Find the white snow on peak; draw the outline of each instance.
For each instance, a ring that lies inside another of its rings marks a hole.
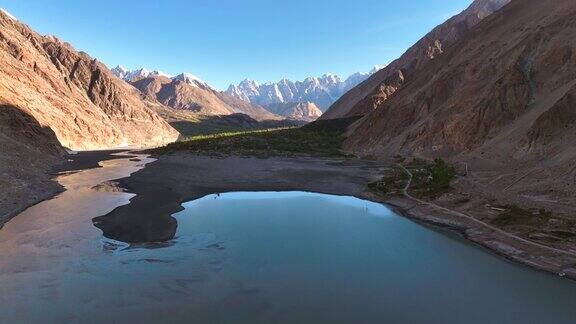
[[[163,72],[164,71],[155,70],[151,72],[150,72],[149,76],[164,76],[162,77],[172,78],[172,76],[168,74]]]
[[[208,85],[203,81],[197,77],[189,73],[183,73],[175,77],[164,72],[159,70],[153,70],[151,71],[145,68],[142,68],[134,70],[127,70],[123,65],[118,65],[110,71],[116,76],[124,80],[130,82],[134,82],[146,78],[160,76],[165,77],[176,80],[180,80],[193,85],[198,86],[199,84]]]
[[[373,74],[386,67],[386,65],[374,65],[373,69],[368,73]]]
[[[117,77],[121,79],[126,79],[127,73],[129,72],[127,69],[120,65],[117,65],[115,68],[111,69],[111,72]]]
[[[333,73],[327,73],[319,77],[308,77],[301,81],[294,82],[284,78],[277,82],[267,82],[260,85],[256,82],[248,79],[242,81],[237,86],[231,85],[226,92],[233,97],[259,105],[266,106],[281,103],[304,102],[312,102],[322,109],[325,110],[342,95],[365,80],[384,66],[376,66],[369,72],[365,73],[357,72],[344,79]]]
[[[194,86],[198,86],[200,85],[204,86],[209,87],[207,83],[201,79],[194,75],[190,73],[182,73],[173,78],[173,80],[176,80],[181,81]]]
[[[149,77],[150,73],[147,69],[143,68],[140,69],[132,71],[128,71],[125,76],[124,79],[131,82],[141,79]]]
[[[150,72],[145,68],[140,68],[140,69],[133,71],[133,73],[138,74],[140,74],[144,76],[147,75],[145,76],[149,75]]]
[[[10,18],[16,21],[18,21],[18,19],[3,8],[0,8],[0,12],[1,12]]]

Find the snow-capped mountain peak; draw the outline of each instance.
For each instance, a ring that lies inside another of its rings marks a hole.
[[[172,78],[172,76],[168,74],[158,70],[155,70],[149,73],[149,77],[152,76],[161,76],[169,78]]]
[[[129,71],[127,69],[120,65],[119,65],[112,69],[111,68],[111,72],[116,76],[121,79],[124,79]]]
[[[120,65],[119,65],[112,69],[111,68],[111,72],[117,77],[129,82],[134,82],[144,78],[146,78],[150,76],[152,72],[151,72],[144,68],[136,69],[138,70],[133,70],[131,71]],[[159,73],[161,72],[155,71],[153,72],[155,73]]]
[[[209,87],[207,83],[196,76],[192,74],[188,73],[182,73],[174,77],[168,74],[158,70],[149,71],[148,69],[144,68],[133,70],[129,70],[122,66],[123,65],[119,65],[114,68],[110,70],[115,76],[128,82],[135,82],[139,80],[151,77],[155,77],[159,76],[168,78],[177,81],[181,81],[194,86],[198,86]]]
[[[143,68],[130,72],[128,72],[127,77],[132,81],[143,78],[147,78],[150,74],[150,73],[147,69]]]
[[[182,73],[173,78],[173,80],[176,80],[181,81],[194,86],[198,86],[200,85],[204,86],[208,86],[206,82],[194,75],[190,73]]]
[[[246,79],[242,81],[237,85],[231,85],[226,92],[232,96],[242,100],[266,107],[273,105],[290,103],[307,102],[312,102],[324,111],[338,99],[343,94],[366,79],[381,68],[381,66],[375,66],[369,73],[356,73],[350,76],[343,81],[338,75],[331,73],[327,73],[319,77],[308,77],[301,81],[294,82],[285,78],[277,82],[268,82],[263,84],[259,84],[255,81]]]
[[[385,65],[374,65],[373,69],[370,72],[370,74],[373,74],[377,72],[387,66]]]
[[[125,67],[121,65],[117,65],[116,67],[112,69],[112,71],[116,71],[120,73],[127,73],[128,71]]]

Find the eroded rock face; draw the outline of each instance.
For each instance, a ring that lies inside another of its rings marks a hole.
[[[475,0],[469,8],[438,26],[420,40],[398,59],[374,74],[369,78],[340,97],[320,119],[330,119],[364,115],[374,109],[374,101],[383,101],[382,89],[385,89],[386,97],[390,97],[399,87],[399,74],[402,74],[402,82],[409,81],[418,75],[419,71],[442,56],[446,49],[459,40],[481,21],[507,4],[511,0]]]
[[[177,139],[178,133],[153,111],[146,107],[137,91],[112,75],[105,66],[84,53],[75,51],[70,45],[50,36],[40,36],[29,28],[4,13],[0,13],[0,100],[0,104],[7,104],[16,107],[37,120],[41,126],[48,127],[54,132],[62,145],[69,148],[78,150],[111,148],[122,146],[143,146],[160,145]]]
[[[273,112],[288,119],[309,122],[313,121],[317,119],[322,115],[322,111],[312,102],[296,102],[292,103],[283,103],[271,105],[267,108]]]
[[[530,150],[544,150],[549,147],[555,147],[555,150],[562,151],[562,149],[574,142],[576,138],[576,85],[571,85],[570,89],[546,111],[539,116],[530,127],[527,135]]]

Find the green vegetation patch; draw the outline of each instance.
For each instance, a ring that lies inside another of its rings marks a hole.
[[[396,155],[395,159],[407,169],[413,176],[411,185],[409,189],[413,195],[425,198],[434,198],[450,190],[450,185],[456,176],[456,172],[455,168],[446,162],[440,159],[436,159],[432,164],[425,160],[414,158],[408,163],[404,164],[405,158]],[[390,171],[385,174],[381,180],[370,183],[367,185],[370,190],[385,195],[389,195],[402,194],[409,178],[409,176],[403,168],[399,166],[390,169]]]
[[[399,167],[394,167],[379,181],[372,182],[367,185],[369,190],[370,190],[381,195],[400,195],[402,194],[408,180],[408,175]]]
[[[299,154],[333,156],[341,156],[345,155],[342,151],[342,144],[344,140],[344,133],[346,129],[355,119],[347,119],[320,121],[298,128],[291,127],[246,131],[228,132],[206,135],[193,136],[179,142],[173,143],[159,149],[151,150],[155,154],[166,154],[179,151],[185,151],[213,155],[228,155],[232,154],[263,157],[293,155]]]
[[[431,198],[437,197],[447,192],[451,189],[451,183],[456,177],[456,170],[453,166],[441,159],[436,159],[433,163],[429,163],[423,160],[414,159],[407,167],[413,175],[411,190],[416,196]]]
[[[576,242],[576,219],[573,217],[555,215],[550,211],[542,209],[529,209],[523,208],[517,205],[506,205],[497,207],[503,210],[494,218],[489,223],[505,230],[535,241],[546,243],[561,243]]]
[[[170,121],[170,125],[173,127],[186,139],[201,135],[216,135],[226,133],[240,133],[248,131],[261,130],[265,130],[296,127],[301,126],[302,122],[287,120],[277,120],[257,121],[246,115],[242,114],[234,114],[226,116],[187,116],[186,119]]]
[[[498,207],[504,210],[498,214],[498,216],[491,220],[492,224],[499,227],[505,227],[522,225],[525,226],[539,226],[543,224],[547,223],[550,218],[551,213],[544,211],[536,211],[522,208],[517,205],[507,205]]]

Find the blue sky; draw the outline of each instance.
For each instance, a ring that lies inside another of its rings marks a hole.
[[[278,80],[284,77],[295,80],[329,72],[345,76],[358,71],[369,71],[373,65],[387,63],[401,55],[407,48],[432,28],[469,5],[472,0],[340,0],[324,1],[302,0],[281,1],[265,0],[104,0],[94,1],[50,0],[0,0],[0,6],[42,34],[53,34],[112,67],[119,64],[131,69],[142,67],[161,70],[171,74],[190,72],[221,89],[246,78],[254,79],[261,82]]]

